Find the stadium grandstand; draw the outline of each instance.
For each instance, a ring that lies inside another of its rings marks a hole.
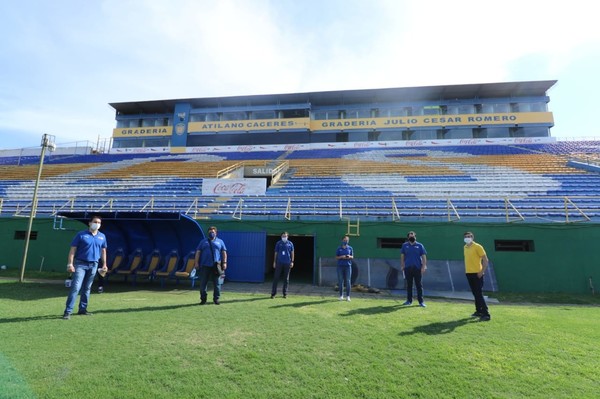
[[[0,263],[16,264],[23,238],[22,217],[35,213],[37,234],[60,235],[70,219],[82,220],[82,215],[100,213],[109,220],[123,220],[115,230],[126,230],[132,219],[165,222],[161,215],[182,215],[202,226],[216,225],[235,246],[231,263],[245,264],[245,269],[231,272],[232,281],[263,281],[268,277],[271,249],[281,231],[290,231],[290,240],[297,242],[303,266],[296,274],[315,284],[332,283],[331,259],[340,235],[350,234],[362,260],[357,261],[357,270],[368,270],[368,275],[356,272],[353,279],[366,285],[394,289],[399,247],[407,230],[418,231],[430,254],[434,271],[430,286],[456,290],[452,275],[460,272],[462,231],[473,230],[486,247],[495,268],[487,290],[585,292],[597,273],[589,263],[600,220],[600,141],[558,141],[550,134],[554,121],[547,92],[557,81],[534,81],[482,84],[342,91],[113,103],[117,123],[107,148],[59,148],[41,161],[39,150],[17,150],[0,152],[0,215],[12,234],[5,238],[14,248]],[[162,253],[163,262],[174,249],[183,258],[196,243],[176,244],[165,238],[171,230],[144,235],[140,226],[135,234],[115,235],[111,242],[123,252]],[[53,244],[40,242],[32,250],[61,264],[61,255],[48,254]],[[560,271],[565,262],[585,265],[566,282]],[[564,253],[555,248],[565,235],[582,242]],[[35,205],[31,195],[37,182],[39,186]],[[537,276],[536,284],[521,280]]]

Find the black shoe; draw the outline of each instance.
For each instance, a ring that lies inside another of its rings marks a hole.
[[[215,305],[220,305],[220,301],[219,300],[215,300],[213,301]]]
[[[199,304],[202,305],[204,305],[208,302],[205,300],[201,300]]]
[[[479,321],[483,322],[485,321],[489,321],[491,320],[491,316],[489,315],[482,315],[479,320]]]
[[[272,299],[274,299],[275,295],[276,294],[273,294],[269,297]]]
[[[476,312],[472,314],[471,317],[478,318],[480,318],[483,314],[479,312]]]
[[[283,298],[286,299],[287,297],[287,295],[283,295]]]
[[[90,312],[89,313],[86,309],[85,311],[80,311],[77,313],[78,315],[91,316],[94,314]]]
[[[67,320],[71,319],[70,318],[70,314],[65,312],[62,317],[62,319]]]

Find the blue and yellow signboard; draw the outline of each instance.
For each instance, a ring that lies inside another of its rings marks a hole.
[[[127,128],[117,128],[113,129],[113,138],[127,138],[150,137],[154,137],[171,136],[173,130],[171,126],[158,126],[156,127],[149,127]]]
[[[328,120],[312,120],[310,125],[311,131],[351,130],[354,129],[389,129],[428,128],[467,127],[489,125],[515,125],[539,123],[546,124],[554,124],[553,115],[549,112],[532,112],[528,113],[514,113],[480,114],[442,115],[413,116],[401,117],[348,119]]]
[[[190,132],[208,132],[231,131],[258,131],[263,130],[267,131],[280,130],[284,130],[309,129],[311,122],[309,118],[288,118],[286,119],[273,119],[251,120],[226,121],[208,122],[193,122],[189,123],[188,130]]]
[[[127,138],[173,136],[173,146],[185,146],[185,139],[189,133],[215,132],[230,131],[272,131],[301,130],[320,131],[402,129],[425,128],[437,129],[442,128],[471,127],[501,125],[554,124],[553,114],[548,112],[479,114],[437,115],[348,119],[311,120],[310,118],[271,119],[209,122],[188,122],[189,110],[179,110],[176,127],[169,126],[128,128],[116,128],[113,132],[113,138]]]

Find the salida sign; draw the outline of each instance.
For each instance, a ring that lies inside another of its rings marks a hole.
[[[264,195],[266,192],[266,179],[262,178],[254,178],[252,179],[203,179],[202,188],[202,195],[211,196],[229,196],[252,195]]]

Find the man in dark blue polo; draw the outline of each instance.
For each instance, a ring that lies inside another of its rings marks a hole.
[[[201,240],[197,247],[195,254],[195,268],[198,272],[200,277],[200,305],[205,305],[207,302],[207,289],[208,281],[212,281],[213,285],[213,301],[215,305],[220,305],[220,300],[222,279],[220,278],[224,273],[227,268],[227,249],[225,243],[221,239],[217,237],[217,228],[211,225],[208,230],[208,237]],[[218,263],[222,271],[219,273]]]
[[[275,246],[274,259],[273,264],[274,274],[271,293],[271,300],[276,296],[278,282],[282,274],[284,278],[282,294],[283,292],[283,298],[287,298],[290,272],[294,265],[294,259],[295,255],[294,250],[294,246],[292,242],[288,240],[288,231],[281,233],[281,240],[278,241]]]
[[[402,244],[401,251],[401,259],[400,257],[401,269],[407,282],[407,299],[404,305],[412,305],[413,287],[413,283],[416,285],[418,302],[421,307],[426,307],[423,298],[422,275],[426,271],[427,253],[424,246],[420,243],[416,241],[416,235],[414,231],[410,231],[407,235],[407,241]]]
[[[101,224],[101,217],[95,216],[88,221],[88,230],[81,231],[73,238],[68,256],[67,271],[73,274],[73,279],[63,315],[63,319],[68,320],[74,309],[77,295],[80,293],[80,300],[78,310],[78,315],[92,315],[87,310],[88,303],[95,274],[96,274],[99,260],[101,260],[103,265],[103,270],[106,271],[106,253],[107,245],[106,236],[99,231]]]

